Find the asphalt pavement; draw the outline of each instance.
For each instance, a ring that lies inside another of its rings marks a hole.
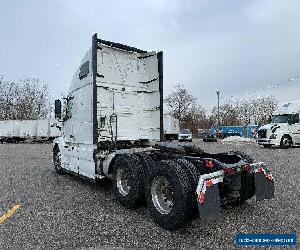
[[[12,215],[0,224],[0,249],[60,249],[137,248],[166,248],[175,249],[179,248],[194,249],[230,249],[235,248],[234,238],[237,233],[300,233],[300,170],[300,148],[282,149],[267,149],[251,144],[237,144],[205,143],[201,142],[201,147],[210,152],[222,152],[232,150],[243,150],[258,161],[264,161],[271,171],[275,181],[275,199],[263,201],[257,204],[254,197],[239,207],[232,207],[224,210],[224,216],[216,222],[207,226],[202,226],[198,218],[190,224],[174,232],[167,231],[154,224],[147,214],[147,210],[144,206],[136,210],[128,210],[119,205],[112,192],[110,182],[103,186],[93,184],[70,175],[58,175],[53,169],[51,144],[0,144],[0,216],[6,213],[14,207],[20,205]]]

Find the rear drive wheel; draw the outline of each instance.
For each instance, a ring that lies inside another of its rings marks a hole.
[[[188,174],[178,163],[171,161],[160,161],[148,171],[146,183],[146,197],[148,209],[150,215],[156,224],[168,230],[172,230],[176,229],[188,221],[192,206],[191,192],[192,191]]]
[[[187,173],[188,174],[191,187],[191,192],[190,196],[192,205],[191,213],[192,218],[196,216],[198,213],[197,198],[196,194],[196,190],[200,176],[200,170],[194,165],[189,161],[181,158],[177,160],[178,163]]]
[[[291,147],[292,145],[292,138],[291,140],[290,136],[284,135],[281,140],[280,146],[282,147],[280,148],[286,149]]]
[[[121,205],[127,208],[137,208],[144,197],[144,170],[140,160],[138,156],[131,154],[123,154],[121,155],[115,157],[117,157],[114,163],[113,170],[113,190],[115,195],[117,199]]]
[[[62,167],[61,166],[61,153],[58,147],[59,146],[56,146],[53,151],[53,159],[55,170],[58,174],[63,174],[65,173]]]

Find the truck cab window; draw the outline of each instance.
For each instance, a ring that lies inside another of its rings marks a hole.
[[[79,74],[79,78],[80,80],[84,78],[88,75],[89,71],[89,61],[88,61],[83,64],[82,65],[80,68]]]

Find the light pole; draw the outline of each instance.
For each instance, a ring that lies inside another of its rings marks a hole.
[[[218,128],[220,125],[220,101],[219,103],[220,97],[220,90],[216,90],[217,95],[218,99],[218,106],[217,104],[218,112],[217,114],[218,118]]]

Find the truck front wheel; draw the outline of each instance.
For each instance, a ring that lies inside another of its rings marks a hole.
[[[148,209],[150,215],[156,224],[168,230],[172,230],[176,229],[189,220],[193,204],[193,201],[191,197],[192,189],[188,173],[178,163],[171,161],[159,161],[149,170],[147,174],[145,195],[146,197]]]
[[[136,208],[142,201],[144,197],[144,170],[139,157],[135,155],[131,154],[123,154],[118,156],[114,162],[113,171],[113,190],[115,195],[117,199],[121,205],[127,208]]]
[[[281,140],[280,146],[282,147],[280,148],[286,149],[291,147],[292,145],[292,138],[291,140],[290,136],[284,135]]]

